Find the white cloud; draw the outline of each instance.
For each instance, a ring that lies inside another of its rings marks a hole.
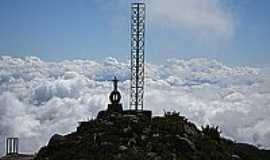
[[[217,33],[223,35],[232,35],[234,26],[233,20],[233,16],[226,7],[222,4],[220,0],[165,0],[150,0],[146,1],[149,15],[148,18],[154,22],[160,25],[165,25],[163,24],[170,23],[166,26],[174,27],[174,28],[183,30],[184,29],[195,31],[195,33],[203,33],[208,32],[206,33],[212,32]]]
[[[19,136],[21,144],[22,151],[27,152],[37,151],[39,147],[46,144],[53,133],[67,133],[76,129],[77,122],[81,120],[86,120],[96,115],[98,111],[105,108],[108,101],[108,95],[112,87],[110,80],[116,74],[121,80],[119,86],[123,95],[123,102],[126,108],[128,103],[129,75],[129,62],[120,62],[114,58],[108,58],[101,62],[97,62],[89,60],[78,60],[55,62],[45,62],[35,57],[17,58],[6,57],[0,57],[0,153],[4,153],[4,138],[7,136]],[[185,60],[179,59],[177,60],[168,60],[164,65],[146,64],[146,70],[145,107],[154,111],[155,115],[162,114],[163,109],[178,111],[197,124],[201,125],[209,123],[221,126],[224,135],[239,141],[262,145],[270,149],[270,86],[270,68],[229,67],[215,60],[201,59],[195,59]]]

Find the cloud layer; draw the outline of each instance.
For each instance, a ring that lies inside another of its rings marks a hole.
[[[213,32],[218,33],[222,35],[231,35],[233,32],[233,25],[234,27],[233,17],[229,11],[222,3],[220,0],[203,0],[205,1],[197,0],[170,0],[166,1],[162,0],[151,0],[145,2],[148,4],[149,12],[149,17],[156,23],[161,24],[168,23],[171,25],[167,25],[181,30],[186,29],[194,31],[197,33]]]
[[[78,60],[55,62],[45,62],[36,57],[14,58],[6,56],[1,56],[0,62],[0,153],[4,153],[4,141],[6,136],[19,136],[21,144],[21,151],[26,152],[33,152],[37,151],[39,147],[46,144],[51,136],[55,133],[67,133],[75,130],[79,120],[86,120],[95,116],[99,110],[106,108],[108,101],[107,97],[112,87],[110,80],[116,74],[121,81],[120,86],[123,97],[123,103],[126,109],[128,104],[129,76],[128,61],[124,62],[120,62],[116,59],[112,58],[106,58],[103,62],[99,62],[88,60]],[[270,147],[270,68],[230,67],[214,60],[202,59],[195,59],[185,60],[179,59],[177,60],[168,60],[162,65],[146,64],[146,73],[145,107],[154,111],[154,115],[160,115],[164,110],[175,110],[180,112],[198,125],[212,124],[221,126],[223,135],[241,142],[248,142],[268,148]]]

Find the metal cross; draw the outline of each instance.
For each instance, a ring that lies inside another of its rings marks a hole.
[[[114,91],[117,91],[118,85],[118,81],[119,81],[116,77],[115,75],[113,81],[112,79],[114,87]]]

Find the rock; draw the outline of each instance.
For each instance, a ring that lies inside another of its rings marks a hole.
[[[180,148],[188,149],[186,150],[188,151],[195,151],[196,149],[194,144],[188,139],[184,137],[182,137],[178,135],[176,137],[178,141],[177,141]]]
[[[113,150],[114,146],[112,143],[108,142],[100,142],[102,143],[98,146],[98,150],[104,153],[105,152],[111,152]]]
[[[159,137],[159,133],[155,133],[154,135],[153,133],[153,137]]]
[[[65,141],[65,137],[61,135],[57,134],[56,134],[54,135],[53,135],[49,142],[49,145],[51,145],[59,143],[62,141]]]
[[[126,146],[122,145],[119,147],[119,150],[124,151],[128,149]]]
[[[147,137],[148,136],[142,135],[141,138],[141,140],[145,140]]]
[[[133,119],[132,122],[134,123],[138,123],[138,119]]]
[[[223,138],[219,139],[219,141],[203,134],[202,131],[198,130],[195,125],[176,116],[172,117],[155,117],[147,121],[136,115],[127,115],[127,113],[122,116],[117,116],[118,114],[101,119],[91,120],[87,122],[80,123],[81,126],[78,127],[77,131],[64,136],[58,135],[53,136],[47,146],[43,147],[37,154],[36,160],[85,160],[124,159],[141,160],[145,159],[154,160],[176,160],[180,159],[187,160],[199,160],[204,159],[208,160],[215,159],[234,160],[246,159],[247,156],[249,160],[270,160],[270,151],[262,151],[255,147],[236,143]]]
[[[198,133],[196,127],[192,125],[188,124],[184,125],[184,130],[186,134],[193,135],[197,135]]]
[[[132,115],[127,114],[123,115],[123,117],[131,119],[137,119],[137,116],[136,115]]]
[[[34,158],[34,156],[32,155],[18,154],[14,154],[10,155],[7,155],[1,158],[0,159],[1,160],[33,160]]]
[[[151,158],[157,156],[157,153],[153,152],[149,152],[148,154],[147,152],[147,156]]]
[[[242,159],[237,155],[232,155],[232,159],[235,160],[237,160]]]
[[[128,146],[132,146],[136,144],[136,142],[135,138],[131,138],[130,140],[129,138],[128,145]]]
[[[114,123],[110,121],[106,121],[105,124],[105,125],[109,126],[113,126],[114,124]]]
[[[123,129],[123,132],[126,133],[127,133],[127,132],[132,130],[130,126],[128,126],[128,127]]]
[[[153,159],[155,160],[162,160],[162,157],[158,156]]]
[[[171,153],[172,160],[176,160],[177,159],[177,155],[175,153]]]
[[[149,134],[151,131],[151,129],[149,128],[145,128],[142,132],[145,134]]]

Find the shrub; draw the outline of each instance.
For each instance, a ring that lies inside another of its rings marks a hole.
[[[202,126],[202,128],[201,126],[203,134],[211,138],[219,141],[220,139],[220,135],[221,131],[220,131],[218,126],[215,127],[215,126],[210,127],[209,125],[205,125],[207,126],[205,127]]]

